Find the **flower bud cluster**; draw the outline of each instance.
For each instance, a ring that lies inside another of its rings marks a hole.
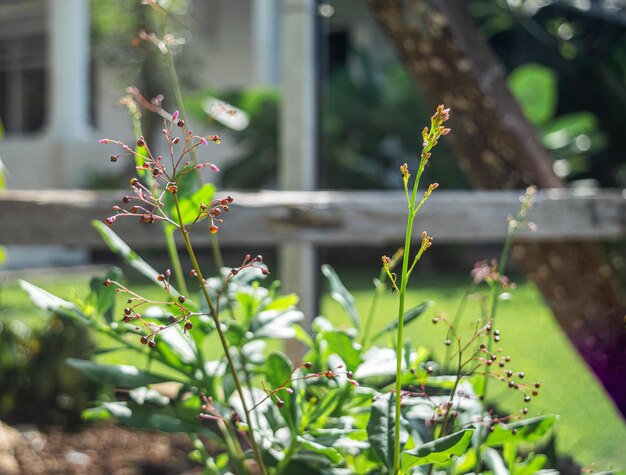
[[[203,314],[193,312],[183,305],[186,301],[186,297],[177,293],[170,285],[171,270],[167,269],[164,273],[158,274],[156,280],[161,283],[169,298],[165,301],[159,301],[146,298],[129,289],[121,283],[108,279],[103,282],[106,287],[115,286],[115,291],[127,294],[126,306],[123,311],[122,322],[131,325],[135,331],[139,331],[143,328],[149,332],[140,336],[140,343],[153,348],[157,347],[156,338],[159,333],[175,325],[181,325],[185,334],[193,328],[191,318]],[[167,323],[156,323],[145,318],[140,309],[148,305],[158,306],[170,309],[174,306],[176,315],[172,313],[167,317]]]

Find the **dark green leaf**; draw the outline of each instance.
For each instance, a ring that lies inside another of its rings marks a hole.
[[[373,450],[380,460],[389,470],[393,470],[394,462],[395,419],[395,395],[388,393],[379,396],[375,399],[372,405],[370,417],[367,426],[368,439]],[[408,438],[408,432],[401,427],[400,436],[401,451]]]
[[[432,441],[405,452],[407,454],[417,458],[411,463],[420,465],[434,463],[444,463],[454,456],[460,456],[466,451],[470,443],[474,428],[463,430]]]
[[[323,274],[325,275],[329,283],[331,297],[343,307],[356,329],[360,330],[361,326],[359,314],[356,309],[354,298],[350,292],[346,288],[332,267],[328,265],[323,265],[321,269]]]
[[[413,321],[432,305],[432,301],[425,301],[414,307],[405,312],[404,317],[404,327]],[[385,327],[376,334],[372,339],[373,341],[388,333],[396,330],[398,326],[398,322],[399,321],[395,320]]]
[[[496,446],[500,446],[506,443],[533,442],[539,439],[551,429],[557,420],[557,415],[547,415],[523,420],[504,425],[499,423],[494,427],[494,431],[488,434],[485,444],[491,447]],[[516,429],[516,433],[513,435],[513,429]]]
[[[163,382],[171,380],[171,378],[167,378],[142,371],[134,366],[128,365],[123,365],[101,364],[79,359],[70,358],[66,360],[69,365],[85,374],[89,378],[99,383],[113,385],[126,388],[134,388],[151,384]]]

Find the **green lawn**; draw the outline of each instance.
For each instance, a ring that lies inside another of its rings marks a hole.
[[[532,284],[522,283],[513,292],[511,300],[501,302],[496,327],[501,330],[502,338],[499,344],[505,353],[511,355],[513,369],[525,372],[529,381],[540,381],[542,385],[541,394],[528,405],[533,414],[555,413],[560,415],[558,446],[560,451],[574,456],[579,463],[595,470],[617,467],[626,467],[626,425],[598,383],[590,373],[562,333]],[[465,290],[467,278],[457,275],[452,277],[430,276],[416,276],[411,285],[409,304],[417,304],[425,299],[436,302],[429,312],[406,329],[414,344],[429,347],[440,357],[444,350],[445,327],[430,323],[435,310],[441,310],[452,316]],[[28,299],[19,289],[15,282],[0,285],[0,323],[5,323],[12,318],[18,318],[28,324],[36,324],[38,312],[30,306]],[[73,295],[84,295],[87,291],[87,281],[78,275],[66,278],[39,278],[31,281],[67,299]],[[346,284],[355,295],[359,312],[365,317],[371,300],[369,277],[352,273],[347,275],[339,271]],[[501,407],[512,412],[525,406],[518,393],[492,383],[491,393]],[[380,301],[374,327],[381,327],[393,319],[396,312],[396,295],[387,292]],[[321,313],[340,325],[347,320],[338,304],[325,295],[321,307]],[[476,315],[476,302],[471,302],[467,307],[464,326],[468,328]],[[123,359],[123,355],[116,355],[115,360]]]

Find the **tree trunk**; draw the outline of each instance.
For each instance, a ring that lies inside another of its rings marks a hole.
[[[449,137],[463,167],[476,187],[490,189],[520,188],[532,184],[542,187],[563,187],[564,183],[553,173],[551,160],[508,89],[504,70],[480,35],[463,1],[454,0],[368,0],[373,14],[394,45],[400,57],[427,97],[452,109],[450,124],[453,132]],[[616,403],[622,413],[626,415],[626,340],[624,328],[624,307],[620,304],[606,256],[601,246],[586,242],[543,242],[539,243],[518,243],[512,253],[526,273],[537,285],[564,330]]]

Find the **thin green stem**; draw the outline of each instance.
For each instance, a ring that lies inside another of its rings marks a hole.
[[[507,261],[515,234],[515,228],[510,227],[507,234],[507,237],[498,262],[498,276],[502,277],[506,268]],[[495,323],[498,303],[500,283],[498,282],[493,282],[492,287],[491,302],[489,316],[493,326]],[[483,379],[482,394],[486,399],[487,396],[487,391],[489,383],[489,369],[487,368]],[[487,344],[488,351],[491,352],[493,344],[492,338],[489,338]]]
[[[420,163],[416,179],[415,180],[408,212],[403,255],[401,279],[399,291],[398,322],[396,345],[396,363],[395,408],[394,445],[394,474],[400,474],[400,448],[401,416],[402,372],[402,359],[404,316],[405,310],[406,290],[408,282],[408,276],[410,253],[410,249],[414,219],[415,219],[415,206],[419,182],[424,166]]]
[[[380,295],[385,288],[384,280],[387,276],[385,269],[383,268],[380,273],[379,278],[379,282],[376,286],[374,290],[372,299],[363,329],[361,340],[361,344],[364,348],[367,345],[369,338],[371,327],[376,310]]]

